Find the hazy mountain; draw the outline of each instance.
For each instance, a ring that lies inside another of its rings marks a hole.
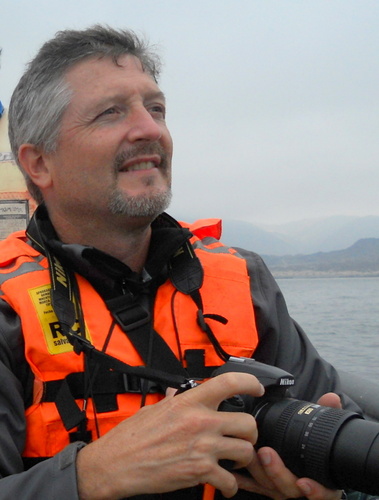
[[[297,253],[310,253],[320,251],[332,251],[346,248],[358,240],[365,238],[379,238],[379,216],[373,216],[357,217],[351,216],[333,216],[333,217],[311,220],[307,220],[289,223],[281,226],[267,226],[264,228],[270,232],[275,232],[280,234],[287,240],[291,241],[292,245],[297,246]]]
[[[290,239],[288,239],[283,235],[271,232],[247,222],[235,220],[223,220],[222,242],[228,245],[240,247],[255,251],[257,253],[269,253],[273,255],[277,255],[292,254],[297,252],[297,248],[296,245],[292,245]]]
[[[289,255],[285,256],[261,255],[275,277],[303,276],[379,276],[379,239],[373,238],[359,240],[347,249],[329,252],[322,252],[306,255]]]
[[[354,244],[357,240],[367,238],[379,238],[379,216],[354,217],[350,216],[335,216],[329,218],[299,221],[281,225],[269,226],[258,226],[247,222],[235,220],[223,220],[223,242],[229,245],[242,247],[253,250],[261,254],[270,255],[307,254],[319,252],[326,252],[344,249]]]

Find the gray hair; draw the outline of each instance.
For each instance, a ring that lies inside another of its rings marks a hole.
[[[147,43],[130,30],[116,30],[106,26],[96,25],[84,30],[66,30],[58,32],[55,37],[44,44],[33,60],[31,60],[13,93],[10,104],[8,116],[9,124],[9,137],[13,155],[19,167],[25,178],[28,189],[38,203],[43,201],[39,188],[33,183],[20,164],[18,156],[19,149],[22,144],[29,143],[36,145],[46,152],[53,152],[56,148],[62,117],[70,101],[72,93],[65,79],[65,75],[70,68],[78,62],[91,57],[107,57],[112,59],[117,66],[120,57],[127,54],[137,57],[141,62],[143,69],[148,72],[157,82],[161,67],[159,57],[151,51]]]

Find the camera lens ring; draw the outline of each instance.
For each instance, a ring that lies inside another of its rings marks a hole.
[[[337,409],[319,406],[317,412],[307,425],[307,429],[304,433],[303,451],[302,456],[304,467],[304,473],[308,478],[310,474],[315,474],[321,483],[332,488],[339,488],[343,485],[338,485],[333,481],[331,471],[329,467],[333,444],[336,436],[343,423],[356,415],[352,413]]]
[[[344,421],[356,416],[356,414],[333,408],[324,407],[316,404],[298,400],[284,399],[284,400],[263,403],[255,414],[258,423],[259,433],[257,448],[264,446],[270,446],[276,450],[290,469],[298,476],[316,478],[321,483],[334,488],[338,486],[333,482],[328,464],[335,436]]]

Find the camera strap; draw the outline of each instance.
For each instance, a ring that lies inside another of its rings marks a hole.
[[[205,319],[210,319],[225,324],[229,321],[224,317],[218,314],[209,313],[205,315],[200,289],[203,283],[204,273],[201,263],[196,255],[190,242],[188,240],[169,262],[169,277],[176,290],[191,297],[197,308],[197,322],[200,327],[206,334],[213,346],[217,354],[223,361],[227,361],[230,356],[222,347],[215,336],[209,324]],[[200,357],[192,354],[188,356],[190,360],[194,360],[200,369],[199,363]],[[214,367],[211,367],[213,372]]]

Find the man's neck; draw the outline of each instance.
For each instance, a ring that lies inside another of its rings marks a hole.
[[[98,224],[92,220],[86,220],[85,224],[76,219],[74,224],[64,218],[50,214],[51,221],[61,241],[65,243],[76,243],[88,246],[92,246],[116,258],[125,264],[132,270],[136,272],[141,272],[145,264],[149,248],[151,236],[151,220],[143,219],[139,220],[127,221],[120,218],[119,223]]]

